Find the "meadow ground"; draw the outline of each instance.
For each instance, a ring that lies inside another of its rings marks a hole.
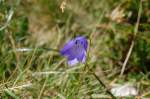
[[[112,97],[109,93],[113,84],[124,84],[129,83],[135,86],[138,91],[138,95],[124,98],[122,99],[139,99],[145,97],[150,98],[150,25],[150,0],[0,0],[0,98],[3,99],[72,99],[107,99],[107,98],[111,99]],[[86,36],[89,43],[87,59],[85,64],[77,64],[77,66],[71,67],[68,66],[66,58],[62,56],[57,52],[44,50],[44,48],[51,48],[60,50],[67,41],[78,36]],[[105,87],[98,81],[101,80],[105,85]]]

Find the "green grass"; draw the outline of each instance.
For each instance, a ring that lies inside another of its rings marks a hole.
[[[150,97],[150,77],[149,75],[150,71],[149,67],[150,63],[150,12],[150,4],[149,0],[143,0],[142,4],[139,0],[11,0],[0,0],[0,98],[4,99],[8,99],[12,98],[17,99],[33,99],[31,98],[40,99],[83,99],[96,98],[96,96],[101,99],[104,98],[110,98],[110,96],[105,89],[91,73],[90,74],[89,67],[105,84],[108,88],[112,82],[121,84],[128,83],[133,83],[139,89],[139,97]],[[88,41],[90,42],[86,64],[79,64],[72,68],[68,67],[66,59],[54,51],[47,51],[43,50],[39,51],[36,49],[43,48],[61,49],[68,40],[80,35],[88,36]],[[119,76],[125,59],[130,47],[132,41],[135,43],[125,69],[124,75],[121,77]],[[142,5],[140,14],[141,16],[136,35],[134,35],[138,17],[138,13],[140,8],[140,4]],[[22,52],[14,51],[18,48],[33,48],[33,51]],[[66,5],[63,14],[60,8],[61,3],[66,1]],[[130,98],[134,99],[135,97]]]

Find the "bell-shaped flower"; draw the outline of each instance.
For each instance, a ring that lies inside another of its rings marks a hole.
[[[66,56],[68,60],[68,64],[71,66],[72,66],[80,62],[85,63],[86,59],[86,55],[87,51],[88,43],[87,39],[83,36],[79,36],[79,37],[74,38],[76,39],[71,40],[64,45],[64,46],[60,51],[61,55],[65,56],[65,58]]]

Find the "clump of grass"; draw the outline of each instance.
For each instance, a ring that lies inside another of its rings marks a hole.
[[[36,51],[40,48],[47,48],[60,49],[66,41],[79,35],[84,35],[89,37],[90,45],[89,47],[87,63],[92,72],[96,73],[98,78],[105,82],[106,86],[110,86],[111,82],[118,83],[123,83],[130,82],[136,84],[140,93],[138,97],[149,96],[149,68],[148,70],[150,55],[149,35],[150,29],[149,20],[149,7],[150,3],[145,0],[140,3],[140,0],[122,1],[108,0],[110,1],[102,0],[81,0],[83,1],[77,0],[40,0],[36,1],[32,0],[28,1],[23,1],[17,0],[13,2],[2,0],[0,3],[0,75],[0,97],[3,98],[58,98],[66,99],[91,98],[110,98],[110,96],[106,90],[90,72],[89,74],[89,69],[85,67],[87,65],[81,64],[73,68],[67,67],[66,59],[62,57],[56,51],[46,51],[44,50]],[[132,51],[125,68],[123,76],[119,77],[123,63],[133,40],[135,43]],[[140,5],[142,5],[141,10],[141,17],[139,22],[136,36],[134,34],[135,25],[137,22]],[[24,52],[14,51],[19,48],[32,48],[33,50]],[[63,12],[61,11],[60,6],[62,2],[67,2]],[[112,18],[114,11],[117,16]]]

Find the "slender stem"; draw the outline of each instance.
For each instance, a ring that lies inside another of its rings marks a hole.
[[[101,80],[102,79],[98,79],[100,78],[94,73],[92,69],[90,69],[88,63],[86,61],[85,65],[95,78],[97,79],[101,86],[102,85],[104,87],[108,95],[109,94],[110,95],[112,99],[116,99],[116,97],[110,92],[106,86]],[[91,36],[93,35],[90,35],[89,38],[89,50],[88,48],[87,58],[89,58],[89,53],[91,42]],[[94,31],[96,30],[92,30]],[[93,33],[95,32],[91,32]]]
[[[102,85],[104,87],[108,95],[109,94],[110,95],[112,99],[116,99],[116,97],[110,92],[106,86],[101,80],[102,79],[98,79],[100,78],[94,73],[92,69],[91,70],[87,64],[87,66],[91,74],[97,79],[101,86]]]
[[[122,76],[124,72],[129,59],[133,50],[135,43],[135,39],[137,34],[140,21],[142,10],[142,0],[140,0],[140,2],[139,6],[140,4],[138,14],[137,21],[135,25],[134,32],[133,36],[134,36],[129,49],[125,59],[121,70],[120,77]]]
[[[111,99],[116,99],[116,97],[110,92],[106,86],[99,78],[93,71],[92,73],[93,75],[99,82],[106,90],[106,92],[113,98]]]

